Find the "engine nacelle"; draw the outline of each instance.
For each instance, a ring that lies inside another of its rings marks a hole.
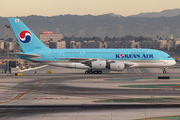
[[[98,60],[99,61],[95,61],[91,62],[91,63],[90,67],[94,69],[98,69],[99,70],[107,68],[106,67],[106,61]]]
[[[119,71],[124,71],[124,67],[125,67],[124,63],[118,62],[120,63],[116,62],[118,63],[110,63],[110,67],[109,68],[110,70]]]

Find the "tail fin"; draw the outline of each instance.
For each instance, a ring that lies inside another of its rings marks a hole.
[[[8,18],[9,21],[17,38],[20,45],[23,51],[24,52],[35,51],[37,50],[48,49],[50,49],[46,47],[38,38],[23,22],[20,19],[16,18]]]

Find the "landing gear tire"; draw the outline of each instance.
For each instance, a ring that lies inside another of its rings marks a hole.
[[[163,70],[163,74],[166,74],[166,68],[164,66]]]
[[[94,70],[87,70],[86,69],[85,74],[102,74],[102,73],[101,69],[100,71]]]
[[[94,72],[90,71],[89,70],[89,74],[92,74]]]
[[[102,71],[98,71],[98,74],[102,74]]]

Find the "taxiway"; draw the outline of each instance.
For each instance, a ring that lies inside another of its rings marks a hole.
[[[162,69],[158,68],[141,68],[127,69],[123,72],[103,71],[105,74],[84,74],[84,70],[71,69],[49,66],[44,66],[36,70],[24,71],[22,76],[16,76],[13,74],[0,74],[0,119],[35,119],[39,120],[54,119],[63,120],[67,119],[72,120],[97,120],[101,119],[106,120],[133,120],[149,118],[174,117],[178,118],[180,109],[180,70],[180,65],[178,64],[172,67],[167,70],[167,74],[162,74]],[[157,79],[158,76],[170,76],[170,79]],[[53,71],[47,75],[46,71]]]

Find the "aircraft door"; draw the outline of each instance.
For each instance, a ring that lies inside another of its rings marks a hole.
[[[81,56],[84,56],[85,54],[85,52],[83,51],[81,51]]]
[[[50,57],[50,61],[53,61],[53,57]]]
[[[60,56],[64,56],[64,51],[62,49],[60,52]]]

